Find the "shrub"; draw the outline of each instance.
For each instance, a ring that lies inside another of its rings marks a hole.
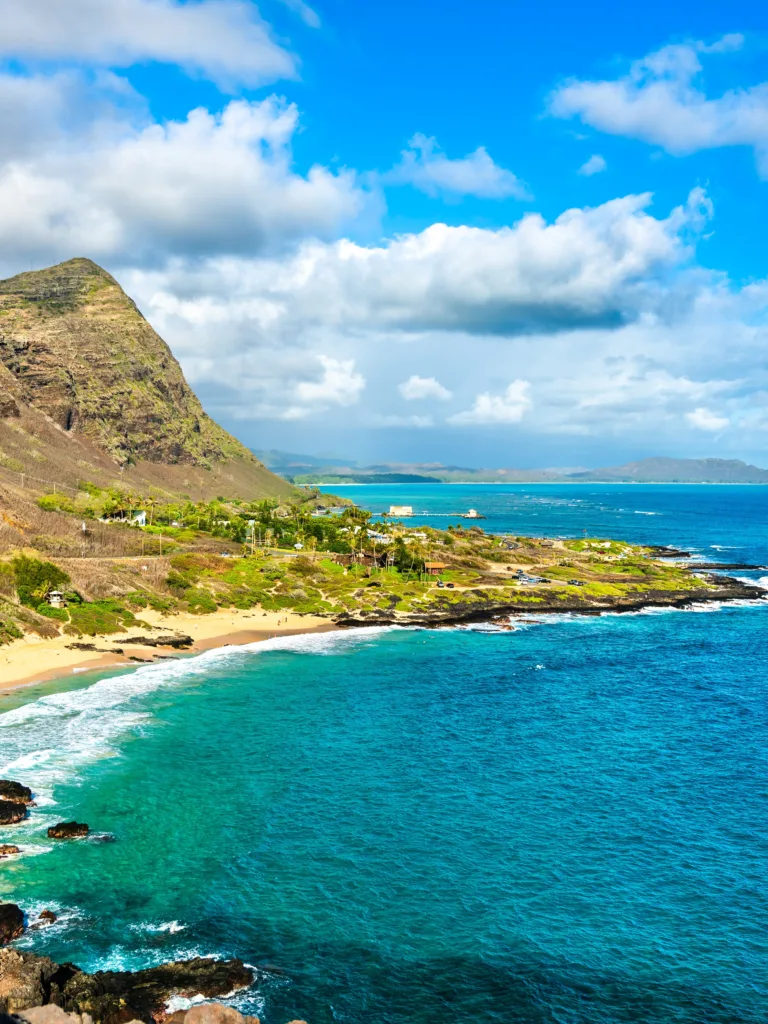
[[[79,632],[92,636],[109,633],[119,632],[130,626],[135,626],[137,621],[134,615],[119,601],[112,599],[105,599],[100,601],[74,606],[69,609],[72,624]]]
[[[60,589],[70,582],[68,574],[52,563],[21,555],[13,559],[12,563],[16,589],[20,602],[28,607],[37,608],[41,601],[53,590]]]
[[[184,599],[189,607],[189,611],[195,614],[209,614],[215,612],[218,606],[214,598],[208,591],[198,588],[191,588],[184,594]]]
[[[43,511],[63,512],[67,512],[71,513],[75,511],[74,501],[61,493],[45,495],[38,499],[37,504]]]
[[[192,581],[184,574],[172,569],[166,578],[166,584],[175,595],[182,598],[186,596],[186,592],[193,586]]]
[[[0,645],[8,643],[15,639],[22,639],[23,633],[13,621],[8,619],[0,619]]]
[[[89,481],[80,481],[78,484],[78,490],[86,493],[92,497],[98,497],[104,493],[102,488],[99,487],[95,484]]]
[[[66,610],[62,608],[53,607],[44,602],[37,607],[38,613],[48,618],[63,622],[68,622],[69,616]]]

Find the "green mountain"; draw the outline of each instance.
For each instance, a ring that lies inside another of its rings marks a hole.
[[[460,483],[603,482],[768,483],[768,471],[737,460],[708,459],[678,459],[662,457],[648,458],[619,466],[577,471],[545,469],[487,468],[477,469],[439,463],[386,463],[365,466],[350,460],[334,460],[277,451],[260,453],[273,471],[298,484],[337,485],[348,483]]]
[[[286,481],[269,471],[252,453],[205,414],[172,353],[112,276],[88,259],[74,259],[48,269],[20,274],[0,282],[0,466],[28,486],[56,483],[66,487],[88,478],[101,485],[118,481],[141,491],[150,488],[204,498],[220,493],[247,499],[270,495],[281,497],[295,493]]]
[[[620,466],[584,471],[569,475],[569,479],[588,481],[644,482],[719,483],[768,483],[768,471],[740,461],[711,458],[701,459],[680,459],[658,457],[648,458]]]

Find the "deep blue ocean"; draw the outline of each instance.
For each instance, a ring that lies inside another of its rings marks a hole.
[[[512,1024],[643,1022],[665,1024],[763,1024],[768,1018],[768,602],[683,611],[527,620],[514,631],[372,629],[286,639],[26,690],[0,703],[0,774],[32,784],[41,804],[27,824],[0,833],[27,848],[26,856],[0,864],[0,893],[35,913],[48,906],[62,915],[56,926],[27,935],[19,944],[87,967],[134,967],[199,954],[234,955],[265,969],[256,988],[234,999],[270,1024],[301,1018],[312,1024]],[[681,546],[703,559],[768,563],[768,488],[644,486],[429,486],[345,488],[343,493],[378,511],[400,502],[435,514],[479,509],[486,529],[523,534],[608,536]],[[115,838],[54,845],[44,837],[48,823],[74,817]],[[733,573],[768,585],[768,571]]]

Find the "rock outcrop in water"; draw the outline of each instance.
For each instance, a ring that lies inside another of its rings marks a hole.
[[[47,834],[49,838],[60,839],[66,839],[81,838],[87,836],[90,830],[88,824],[74,821],[70,822],[61,822],[47,828]]]
[[[88,974],[72,964],[59,964],[31,953],[7,949],[0,951],[0,1013],[22,1013],[34,1007],[54,1005],[71,1014],[87,1015],[96,1024],[124,1024],[135,1019],[148,1023],[167,1019],[166,1004],[173,997],[192,998],[199,996],[214,998],[250,986],[254,980],[254,972],[239,960],[218,961],[205,958],[166,964],[136,972],[99,972]],[[241,1024],[237,1022],[222,1020],[221,1024]]]
[[[0,946],[5,945],[22,934],[25,928],[24,921],[24,914],[18,906],[9,902],[8,904],[0,904]],[[2,1005],[2,986],[0,977],[0,1008]]]
[[[19,854],[22,850],[19,847],[13,844],[2,844],[0,847],[0,859],[10,856]]]
[[[0,800],[0,825],[14,824],[23,820],[27,815],[26,805],[8,800]]]
[[[16,781],[10,780],[0,780],[0,800],[8,801],[21,804],[28,805],[32,804],[32,793],[31,789]]]

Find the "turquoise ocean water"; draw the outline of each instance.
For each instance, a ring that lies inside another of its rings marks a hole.
[[[757,1024],[768,1017],[768,609],[747,604],[714,609],[528,621],[512,634],[480,628],[431,631],[373,629],[290,639],[84,679],[63,692],[51,687],[0,704],[0,773],[26,781],[39,793],[39,810],[12,833],[29,854],[0,866],[0,895],[35,911],[49,905],[62,914],[56,926],[27,936],[20,944],[88,967],[135,967],[196,954],[235,955],[267,969],[256,988],[235,1000],[275,1024],[299,1017],[315,1024],[498,1022]],[[683,546],[706,559],[768,563],[768,488],[737,487],[550,486],[347,488],[343,492],[376,509],[403,502],[436,513],[480,509],[490,530],[577,536],[588,533]],[[53,846],[44,836],[47,824],[72,816],[115,838]],[[768,583],[768,572],[735,572]]]

